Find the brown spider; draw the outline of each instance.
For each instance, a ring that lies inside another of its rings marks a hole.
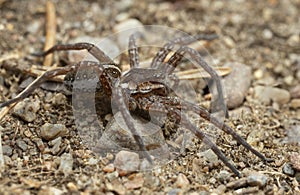
[[[211,40],[216,38],[216,35],[198,35],[194,37],[184,37],[178,38],[165,44],[156,55],[152,61],[150,68],[140,68],[138,50],[135,41],[135,37],[132,35],[129,40],[129,51],[130,65],[131,69],[123,75],[117,65],[101,50],[92,44],[86,43],[81,43],[62,45],[57,45],[46,51],[37,55],[44,56],[55,51],[70,50],[81,50],[85,49],[96,58],[100,62],[83,61],[67,66],[54,69],[46,72],[33,81],[30,85],[14,98],[4,103],[0,104],[0,108],[22,100],[29,95],[44,82],[58,75],[65,75],[64,84],[71,89],[80,91],[89,90],[89,85],[92,80],[97,79],[96,93],[95,96],[100,103],[101,114],[113,113],[112,109],[117,106],[121,114],[135,141],[148,161],[152,164],[152,160],[144,144],[143,140],[139,134],[131,117],[133,115],[148,120],[153,116],[149,112],[162,113],[193,133],[213,150],[216,155],[238,176],[240,176],[239,171],[227,159],[218,147],[210,140],[206,134],[201,131],[188,119],[187,115],[182,112],[184,110],[194,112],[220,129],[229,134],[240,144],[242,145],[264,161],[270,161],[266,157],[257,151],[231,128],[214,117],[205,109],[182,99],[172,93],[172,86],[169,86],[170,81],[176,85],[176,79],[173,72],[180,62],[185,54],[189,55],[193,61],[200,65],[203,69],[209,73],[216,84],[219,95],[218,100],[221,104],[226,116],[228,116],[227,110],[224,102],[222,89],[219,76],[203,59],[199,53],[193,49],[185,46],[197,40]],[[179,49],[165,62],[166,57],[176,45],[180,45]],[[97,78],[93,78],[89,75],[96,72]],[[76,72],[80,69],[84,71],[81,74]],[[80,82],[80,84],[75,85],[74,82]]]

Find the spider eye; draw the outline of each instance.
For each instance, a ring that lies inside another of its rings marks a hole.
[[[110,71],[108,72],[110,76],[114,77],[115,78],[119,77],[120,76],[120,72],[115,69],[110,69]]]

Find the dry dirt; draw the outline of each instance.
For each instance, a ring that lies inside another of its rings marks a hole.
[[[114,157],[110,155],[99,157],[91,152],[81,143],[75,127],[70,104],[63,95],[57,96],[56,92],[38,89],[29,97],[31,101],[40,101],[40,108],[34,121],[27,122],[9,112],[0,122],[0,127],[5,164],[0,173],[0,194],[172,194],[255,194],[299,194],[300,170],[300,146],[300,108],[299,104],[300,92],[299,86],[300,80],[300,4],[300,0],[232,1],[184,0],[164,1],[135,1],[131,0],[113,1],[94,1],[56,0],[55,4],[56,10],[57,33],[56,38],[58,43],[66,43],[70,40],[80,36],[104,37],[111,34],[115,26],[123,20],[136,19],[145,25],[155,24],[176,28],[192,35],[204,32],[216,32],[220,37],[207,47],[210,53],[220,66],[228,62],[241,62],[252,68],[251,86],[241,107],[247,110],[247,114],[240,114],[238,118],[233,116],[234,111],[230,112],[231,116],[226,122],[263,154],[275,161],[266,164],[232,140],[230,136],[222,134],[215,141],[221,149],[233,162],[242,173],[242,178],[235,177],[230,170],[219,161],[212,163],[198,155],[199,141],[195,141],[196,148],[190,149],[171,162],[152,171],[131,173],[124,176],[120,172],[112,170],[108,165]],[[0,101],[4,101],[21,92],[19,86],[28,76],[25,72],[15,70],[29,67],[33,64],[42,64],[42,60],[28,55],[33,52],[42,50],[45,39],[45,9],[46,1],[30,0],[24,1],[10,0],[0,0],[0,86],[1,94]],[[68,130],[66,135],[62,136],[58,147],[55,152],[50,142],[40,138],[41,126],[47,123],[64,124]],[[290,95],[286,102],[264,102],[255,95],[256,86],[270,86],[282,89]],[[72,158],[72,170],[61,169],[62,160]],[[59,64],[66,64],[66,56],[60,55],[53,60]],[[18,51],[21,55],[3,61],[3,57]],[[242,113],[236,107],[235,112]]]

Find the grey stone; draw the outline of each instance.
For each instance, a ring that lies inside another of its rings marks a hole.
[[[23,151],[23,152],[27,150],[28,146],[23,140],[19,139],[16,141],[17,146]]]
[[[265,86],[256,86],[254,89],[254,97],[258,99],[261,102],[265,104],[270,104],[272,100],[273,101],[276,102],[281,105],[289,102],[290,98],[290,94],[287,90],[275,87]]]
[[[289,176],[294,176],[295,172],[291,164],[288,163],[284,164],[284,165],[282,169],[283,173]]]
[[[40,101],[38,100],[33,101],[35,102],[30,101],[29,98],[25,98],[24,100],[20,102],[15,106],[13,110],[13,114],[19,117],[25,121],[27,122],[31,122],[35,120],[37,116],[36,117],[36,113],[40,108]]]
[[[261,187],[265,186],[268,180],[268,177],[262,174],[256,173],[258,174],[252,174],[247,177],[247,183],[252,186],[256,186]]]
[[[71,173],[73,168],[73,159],[72,154],[68,153],[64,153],[60,158],[60,162],[59,169],[57,169],[61,171],[66,175],[67,175]]]
[[[130,172],[137,171],[139,167],[140,162],[139,160],[139,156],[137,153],[125,151],[119,151],[121,152],[117,153],[114,161],[114,166],[118,169],[124,171]]]
[[[2,148],[3,154],[9,156],[11,156],[13,151],[11,147],[7,145],[3,145]]]
[[[217,177],[219,181],[223,183],[229,181],[229,180],[231,176],[231,175],[228,171],[224,170],[222,170],[218,173]]]
[[[224,78],[222,82],[224,91],[225,100],[228,108],[231,109],[235,108],[239,106],[243,103],[245,96],[246,96],[250,86],[252,77],[251,74],[251,69],[250,67],[240,63],[228,63],[223,66],[232,68],[232,72]]]
[[[66,136],[64,135],[68,134],[68,129],[64,126],[66,125],[58,124],[54,124],[46,123],[41,127],[41,131],[40,136],[44,139],[49,141],[61,136]]]

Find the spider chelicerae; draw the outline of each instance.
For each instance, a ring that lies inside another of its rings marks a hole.
[[[205,143],[221,160],[226,165],[239,177],[241,173],[228,160],[215,143],[212,142],[206,134],[196,127],[182,111],[191,111],[208,121],[226,133],[230,134],[238,143],[242,145],[264,161],[270,161],[266,157],[251,146],[239,135],[230,127],[211,115],[209,111],[197,105],[184,100],[175,95],[171,92],[177,82],[174,74],[174,70],[182,60],[185,55],[189,55],[192,60],[203,68],[211,77],[216,84],[218,93],[218,102],[228,118],[228,113],[224,101],[220,78],[213,68],[208,65],[197,51],[187,46],[196,40],[211,40],[217,37],[213,34],[201,34],[193,37],[187,36],[175,39],[165,44],[159,51],[153,59],[149,68],[140,68],[138,49],[134,35],[130,35],[128,53],[130,61],[130,70],[123,75],[117,64],[100,49],[94,45],[89,43],[80,43],[61,45],[57,45],[46,51],[37,55],[44,56],[56,51],[69,50],[86,50],[96,58],[100,62],[88,61],[81,61],[77,63],[47,71],[36,79],[19,94],[14,98],[0,104],[0,108],[20,101],[29,95],[43,83],[50,79],[59,75],[65,75],[64,83],[68,88],[77,91],[88,90],[89,82],[94,79],[90,75],[91,72],[97,75],[97,85],[95,90],[95,96],[100,104],[101,114],[112,114],[112,107],[117,106],[126,124],[143,155],[150,163],[154,163],[146,148],[143,140],[139,134],[134,123],[131,119],[131,115],[148,120],[154,115],[150,113],[162,113],[184,128],[189,130]],[[175,45],[179,45],[179,49],[176,50],[168,60],[166,60],[167,55],[174,49]],[[73,85],[77,81],[81,82],[82,85]],[[81,73],[76,74],[79,69],[84,71]],[[173,86],[168,85],[173,82]]]

